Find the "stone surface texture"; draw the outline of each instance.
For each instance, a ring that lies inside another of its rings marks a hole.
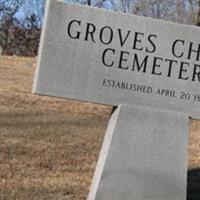
[[[186,200],[187,165],[187,154],[188,132],[188,117],[184,115],[156,110],[137,107],[133,107],[125,105],[121,105],[115,112],[110,121],[108,127],[103,146],[100,155],[88,200],[175,200]]]

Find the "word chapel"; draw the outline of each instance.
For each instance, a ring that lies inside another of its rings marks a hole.
[[[193,41],[187,42],[179,37],[172,42],[170,52],[171,56],[170,58],[166,58],[155,56],[159,50],[157,47],[159,37],[155,34],[146,34],[141,32],[137,32],[130,30],[123,30],[119,28],[115,29],[109,26],[103,26],[99,28],[92,23],[84,23],[80,20],[75,19],[68,22],[67,27],[67,33],[68,37],[74,40],[79,40],[91,42],[95,44],[100,44],[106,46],[101,55],[101,59],[104,66],[111,68],[116,68],[122,70],[128,70],[133,72],[142,73],[146,73],[158,76],[162,76],[184,80],[187,80],[195,82],[196,81],[200,82],[200,44],[195,44]],[[117,45],[117,49],[112,47]]]

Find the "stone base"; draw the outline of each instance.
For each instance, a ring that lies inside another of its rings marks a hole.
[[[176,113],[131,106],[124,105],[120,105],[115,111],[112,116],[109,123],[100,155],[89,195],[87,200],[186,200],[187,166],[188,123],[188,116]]]

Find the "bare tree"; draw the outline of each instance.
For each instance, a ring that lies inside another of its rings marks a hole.
[[[91,6],[91,0],[87,0],[87,5]]]
[[[198,9],[197,16],[196,25],[199,26],[200,26],[200,0],[198,3]]]
[[[2,46],[2,54],[6,54],[6,51],[9,40],[9,36],[11,27],[15,20],[15,15],[18,11],[20,7],[21,7],[25,0],[0,0],[1,9],[1,13],[2,15],[0,19],[0,37],[1,35],[0,43],[1,41],[0,45]]]

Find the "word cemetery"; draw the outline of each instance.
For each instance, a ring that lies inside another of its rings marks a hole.
[[[199,88],[200,82],[200,29],[194,26],[182,25],[170,22],[120,13],[111,12],[100,9],[66,3],[56,0],[48,0],[46,4],[45,19],[41,37],[37,68],[36,70],[33,91],[36,94],[54,96],[109,105],[118,107],[112,114],[109,122],[87,200],[186,200],[187,165],[188,125],[189,117],[200,119],[200,92]]]

